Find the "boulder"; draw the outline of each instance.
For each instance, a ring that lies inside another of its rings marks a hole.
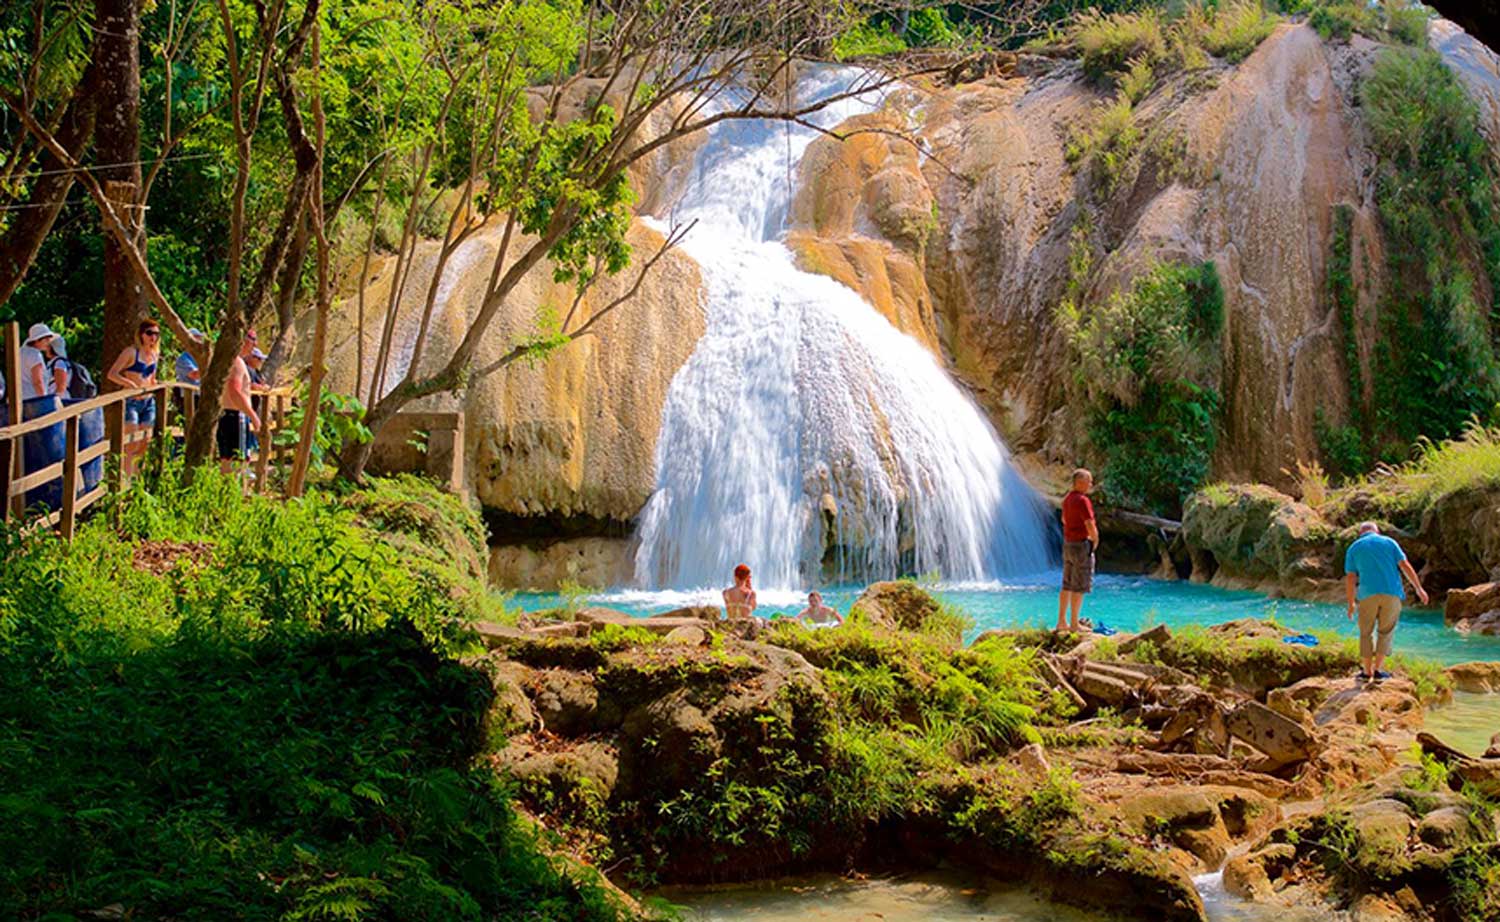
[[[1491,737],[1488,748],[1483,755],[1486,759],[1493,758],[1500,758],[1500,733],[1496,733]]]
[[[1459,622],[1479,617],[1500,608],[1500,582],[1487,582],[1465,588],[1450,590],[1446,597],[1444,608],[1444,619],[1447,624],[1453,625]]]
[[[1220,818],[1218,807],[1210,793],[1187,786],[1171,786],[1147,789],[1122,801],[1119,807],[1122,816],[1131,827],[1143,832],[1159,832],[1174,833],[1183,829],[1202,829],[1218,825]]]
[[[1297,861],[1296,847],[1286,843],[1276,843],[1230,859],[1224,867],[1223,882],[1226,890],[1232,894],[1248,900],[1265,900],[1274,894],[1274,883]]]
[[[591,675],[564,669],[547,669],[533,674],[529,681],[528,691],[533,701],[536,713],[545,729],[553,733],[567,736],[585,733],[591,729],[598,704],[598,693]]]
[[[1300,724],[1257,702],[1251,701],[1243,704],[1230,713],[1226,722],[1229,733],[1263,753],[1276,765],[1287,765],[1311,759],[1318,749],[1315,738]]]
[[[1229,751],[1230,736],[1223,712],[1210,695],[1200,694],[1178,711],[1159,732],[1158,747],[1167,751],[1188,752],[1206,755],[1226,756]]]
[[[1217,567],[1214,579],[1217,584],[1236,579],[1250,585],[1303,578],[1334,579],[1337,575],[1332,558],[1333,542],[1337,530],[1315,510],[1270,487],[1257,484],[1217,485],[1192,496],[1184,507],[1182,537],[1188,547],[1211,552]]]
[[[1483,661],[1457,664],[1446,668],[1446,674],[1453,684],[1455,690],[1463,692],[1480,693],[1493,693],[1500,692],[1500,662]]]
[[[541,748],[524,739],[516,739],[497,754],[495,760],[497,768],[522,782],[527,788],[545,784],[558,794],[578,788],[581,783],[587,785],[591,796],[607,798],[616,786],[620,768],[614,750],[605,744],[589,741],[578,742],[561,749],[553,747]]]
[[[695,646],[702,646],[708,642],[708,633],[701,627],[693,625],[679,625],[664,636],[664,642]]]
[[[1417,827],[1418,838],[1425,844],[1442,851],[1446,851],[1465,846],[1479,838],[1469,810],[1463,806],[1448,806],[1431,811],[1422,818]]]
[[[664,619],[697,619],[710,622],[720,621],[724,610],[720,607],[709,605],[695,605],[682,607],[649,616],[647,620]]]
[[[1166,624],[1158,624],[1145,631],[1135,634],[1119,643],[1118,648],[1121,655],[1130,655],[1142,642],[1149,642],[1159,647],[1171,639],[1171,632]]]
[[[1028,776],[1034,779],[1045,779],[1051,771],[1051,766],[1047,759],[1043,746],[1039,743],[1031,743],[1017,751],[1013,757],[1019,769]]]
[[[501,659],[493,663],[492,680],[495,696],[490,706],[489,717],[491,733],[495,736],[507,736],[513,733],[535,728],[539,723],[537,714],[525,690],[534,680],[532,670],[522,664]]]
[[[1402,802],[1386,797],[1354,805],[1349,811],[1355,835],[1355,849],[1351,863],[1361,871],[1377,879],[1394,879],[1409,871],[1412,866],[1409,845],[1415,822],[1409,808]]]
[[[576,622],[590,624],[605,624],[609,623],[627,625],[635,620],[629,613],[604,607],[585,607],[575,612],[572,619]]]
[[[1074,677],[1073,685],[1085,698],[1095,705],[1112,707],[1117,709],[1125,707],[1136,702],[1138,698],[1137,689],[1129,683],[1117,677],[1086,667]]]
[[[940,604],[933,595],[914,582],[905,580],[874,583],[865,590],[851,607],[851,613],[858,613],[874,624],[896,629],[916,631],[921,629],[928,618],[938,613]]]

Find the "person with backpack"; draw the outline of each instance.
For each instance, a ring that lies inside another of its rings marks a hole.
[[[22,396],[24,401],[60,396],[66,393],[67,383],[67,367],[55,369],[53,365],[57,356],[55,345],[58,337],[46,324],[38,322],[30,327],[21,355]]]
[[[59,387],[58,395],[70,402],[90,399],[98,395],[98,389],[86,367],[68,358],[65,340],[60,336],[55,336],[52,343],[53,358],[48,362],[48,367]]]

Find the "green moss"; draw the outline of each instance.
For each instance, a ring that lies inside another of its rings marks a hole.
[[[1219,341],[1224,315],[1223,293],[1212,262],[1198,265],[1158,264],[1138,275],[1129,288],[1086,311],[1070,298],[1059,306],[1057,318],[1076,360],[1073,387],[1086,411],[1089,440],[1095,452],[1104,458],[1102,485],[1113,502],[1158,513],[1178,513],[1183,500],[1206,479],[1217,439]]]
[[[1500,288],[1500,198],[1493,159],[1479,130],[1478,111],[1459,81],[1433,50],[1393,49],[1381,54],[1360,88],[1362,106],[1380,164],[1375,187],[1388,258],[1389,296],[1383,311],[1382,338],[1376,356],[1376,441],[1389,459],[1399,460],[1407,445],[1424,436],[1435,439],[1454,438],[1474,417],[1487,418],[1500,395],[1500,370],[1493,344],[1497,332],[1489,292]],[[1473,278],[1476,271],[1486,274],[1482,285]]]

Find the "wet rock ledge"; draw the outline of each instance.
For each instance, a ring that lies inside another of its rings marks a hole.
[[[910,582],[870,586],[843,628],[812,630],[793,624],[724,623],[715,609],[686,609],[643,620],[605,609],[586,609],[515,627],[482,626],[495,693],[490,722],[493,769],[516,784],[524,804],[574,854],[625,886],[740,881],[808,871],[911,870],[950,864],[1030,885],[1058,900],[1108,909],[1118,919],[1202,920],[1205,912],[1191,876],[1224,868],[1226,886],[1250,898],[1294,905],[1354,907],[1393,919],[1465,920],[1500,897],[1493,795],[1500,759],[1454,752],[1425,737],[1426,761],[1410,762],[1428,703],[1444,698],[1455,681],[1471,687],[1500,679],[1483,665],[1426,670],[1379,684],[1355,682],[1353,652],[1331,640],[1312,648],[1284,644],[1280,627],[1257,621],[1102,638],[991,631],[962,646],[963,618]]]

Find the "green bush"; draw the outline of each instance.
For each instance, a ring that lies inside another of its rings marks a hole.
[[[1104,459],[1102,484],[1112,500],[1138,508],[1167,513],[1178,511],[1183,499],[1206,480],[1216,442],[1220,400],[1212,381],[1217,377],[1218,342],[1223,322],[1223,295],[1214,265],[1157,264],[1137,277],[1126,291],[1118,292],[1086,314],[1069,300],[1059,307],[1059,321],[1076,360],[1075,389],[1083,407],[1089,442]]]
[[[1493,160],[1480,132],[1477,110],[1460,83],[1434,51],[1393,49],[1380,54],[1359,92],[1379,164],[1374,193],[1385,233],[1391,283],[1382,339],[1376,358],[1376,421],[1380,442],[1398,451],[1421,436],[1442,439],[1458,435],[1474,416],[1484,417],[1500,397],[1500,370],[1493,344],[1497,330],[1488,298],[1475,289],[1500,290],[1500,203]],[[1486,285],[1476,284],[1472,272],[1484,272]]]
[[[209,470],[185,487],[169,476],[149,495],[137,486],[120,501],[118,531],[102,517],[86,523],[72,543],[6,531],[0,549],[0,753],[0,918],[84,916],[116,903],[131,917],[183,919],[462,919],[615,920],[626,916],[594,878],[580,879],[555,861],[510,806],[510,794],[481,762],[491,678],[449,655],[465,647],[466,591],[450,592],[440,574],[473,575],[463,558],[440,561],[443,546],[461,548],[484,536],[475,514],[413,481],[374,482],[369,492],[286,502],[242,494],[239,484]]]
[[[1068,37],[1080,55],[1084,70],[1093,79],[1108,79],[1124,73],[1137,61],[1153,66],[1166,57],[1168,50],[1167,24],[1161,12],[1152,7],[1128,12],[1103,13],[1089,6],[1078,14],[1068,30]]]
[[[900,53],[908,48],[905,40],[891,29],[889,25],[870,20],[862,20],[835,38],[831,50],[832,58],[842,61]]]
[[[1129,94],[1122,91],[1113,101],[1097,106],[1091,119],[1070,137],[1065,153],[1070,163],[1087,163],[1095,172],[1100,188],[1106,195],[1112,193],[1139,147],[1142,132],[1135,119],[1134,110]]]
[[[1317,31],[1324,40],[1347,42],[1355,32],[1367,33],[1376,29],[1376,19],[1374,14],[1366,4],[1357,2],[1335,3],[1315,6],[1308,15],[1308,24]]]
[[[1357,32],[1377,41],[1417,46],[1425,45],[1427,28],[1432,13],[1425,7],[1409,0],[1382,0],[1377,6],[1357,0],[1336,0],[1336,2],[1308,3],[1308,24],[1316,30],[1324,40],[1346,42]]]
[[[1280,20],[1278,16],[1270,12],[1257,0],[1231,0],[1212,9],[1200,38],[1203,48],[1215,56],[1235,64],[1249,56],[1272,31]]]

